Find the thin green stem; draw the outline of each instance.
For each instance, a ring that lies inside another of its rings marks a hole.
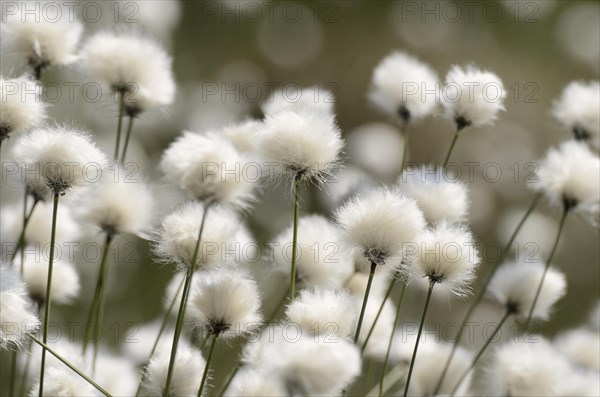
[[[123,150],[120,161],[121,164],[124,164],[128,147],[128,146],[130,139],[134,122],[134,118],[133,116],[129,116],[128,128],[127,129]]]
[[[360,334],[364,317],[371,288],[372,283],[374,276],[377,264],[371,261],[371,266],[368,280],[364,296],[362,305],[354,338],[354,343],[357,344]]]
[[[383,388],[383,393],[386,393],[395,385],[402,379],[405,374],[405,369],[402,364],[398,364],[384,377],[386,387]],[[375,385],[371,390],[371,391],[365,395],[369,397],[374,397],[378,396],[378,392],[379,386]]]
[[[15,382],[17,375],[17,350],[13,350],[12,352],[11,350],[11,371],[10,375],[9,392],[9,396],[13,396],[14,394]]]
[[[505,260],[512,245],[525,222],[537,206],[539,203],[542,196],[542,192],[536,195],[505,246],[500,254],[499,258],[495,261],[492,268],[487,274],[478,293],[470,306],[460,326],[456,337],[453,343],[452,349],[450,354],[446,361],[444,368],[435,388],[433,395],[437,395],[439,391],[447,373],[450,364],[461,340],[465,326],[468,321],[482,300],[485,295],[487,288],[499,266]]]
[[[47,344],[48,329],[50,317],[50,312],[51,300],[50,300],[52,280],[55,247],[56,229],[57,215],[59,200],[59,194],[55,193],[53,200],[53,210],[51,232],[50,246],[48,270],[46,292],[44,306],[45,304],[43,331],[43,343]],[[39,397],[43,396],[44,375],[45,369],[46,349],[43,345],[40,373],[39,390]]]
[[[460,133],[460,129],[457,129],[455,133],[452,141],[448,151],[445,158],[443,165],[444,170],[447,166],[449,162],[452,153],[458,139]]]
[[[470,366],[465,371],[461,376],[456,384],[450,393],[450,397],[454,396],[462,383],[466,377],[475,366],[482,355],[491,342],[496,336],[501,329],[506,320],[508,319],[511,314],[510,310],[506,310],[502,318],[492,334],[486,341],[482,347],[472,361]]]
[[[394,335],[399,321],[400,315],[401,310],[406,288],[402,288],[402,290],[397,307],[396,314],[388,343],[386,355],[384,360],[383,367],[381,375],[381,379],[379,387],[379,397],[383,397],[383,390],[385,375],[387,373],[387,369],[389,358],[390,353]]]
[[[416,341],[411,360],[408,374],[403,396],[406,397],[408,392],[412,374],[417,355],[418,349],[420,343],[421,337],[430,300],[435,283],[435,282],[430,281],[427,295],[421,319]]]
[[[218,397],[222,397],[234,378],[239,371],[241,367],[241,363],[238,362],[238,363],[232,372],[231,372],[218,395]]]
[[[60,361],[85,380],[104,395],[108,397],[113,397],[109,393],[96,383],[92,379],[86,375],[75,366],[57,353],[45,343],[39,340],[32,335],[28,335],[31,339],[42,347],[43,351],[48,351]]]
[[[197,397],[201,397],[203,392],[209,369],[210,364],[216,344],[218,334],[213,334],[209,352],[206,361],[204,370],[199,389],[198,390]]]
[[[197,257],[198,255],[207,214],[212,203],[207,203],[205,207],[202,217],[195,249],[191,261],[188,265],[185,276],[185,281],[178,313],[175,330],[174,332],[166,383],[163,392],[163,397],[167,397],[170,395],[170,391],[175,360],[180,336],[183,326],[183,322],[193,274],[196,264]]]
[[[400,174],[402,174],[406,160],[408,151],[409,143],[410,129],[409,131],[408,127],[403,135],[404,136],[403,149],[400,168]]]
[[[26,230],[27,226],[36,207],[39,201],[39,199],[34,199],[34,201],[31,208],[28,213],[28,214],[24,219],[23,226],[19,236],[13,257],[11,260],[11,263],[14,259],[14,256],[16,256],[16,253],[21,250],[21,248],[25,246],[25,238]],[[21,272],[22,274],[22,270],[21,268]],[[23,260],[23,255],[22,258]]]
[[[20,384],[19,389],[18,396],[22,396],[26,395],[25,389],[27,388],[27,384],[29,371],[31,361],[31,357],[32,355],[30,350],[27,355],[23,372],[21,375]]]
[[[107,259],[110,246],[113,237],[111,233],[107,233],[105,244],[105,250],[103,253],[103,259],[104,263],[101,265],[102,275],[102,279],[100,283],[99,294],[96,317],[95,319],[96,325],[95,329],[97,329],[99,333],[93,341],[93,351],[92,374],[95,374],[96,366],[99,344],[102,333],[104,315],[105,305],[105,295],[106,283],[108,276],[108,270],[109,268]]]
[[[125,105],[125,95],[123,91],[119,91],[118,94],[119,107],[118,122],[115,147],[114,150],[114,155],[113,157],[115,161],[118,159],[119,150],[120,146],[121,136],[123,120]]]
[[[534,299],[528,314],[526,322],[523,324],[528,325],[530,322],[542,288],[548,270],[555,254],[564,226],[568,214],[568,210],[564,210],[560,221],[559,226],[553,246],[550,254],[546,262],[543,274],[541,279],[538,285]]]
[[[361,353],[365,353],[364,352],[377,323],[382,313],[384,307],[391,294],[392,291],[396,284],[397,278],[393,278],[389,285],[385,295],[380,306],[372,324],[370,328],[364,343],[361,348]]]
[[[293,227],[292,255],[291,262],[290,282],[289,301],[293,303],[295,296],[296,270],[297,260],[297,248],[298,226],[299,200],[299,194],[300,180],[296,176],[293,187],[294,191],[294,204]]]

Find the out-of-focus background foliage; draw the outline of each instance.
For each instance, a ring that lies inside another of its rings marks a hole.
[[[145,0],[135,3],[125,0],[117,5],[120,29],[144,29],[164,43],[173,56],[175,74],[179,89],[176,103],[165,112],[148,115],[136,125],[130,159],[139,165],[140,174],[159,184],[158,162],[162,151],[183,129],[203,130],[236,120],[261,116],[260,105],[276,87],[289,89],[292,97],[296,87],[317,86],[335,91],[337,118],[347,140],[348,170],[340,176],[340,182],[353,183],[361,172],[378,181],[393,182],[397,177],[397,163],[402,151],[402,140],[393,121],[379,114],[366,100],[370,79],[375,65],[392,50],[405,50],[431,65],[443,79],[450,65],[472,63],[498,73],[507,89],[506,109],[495,126],[484,130],[468,130],[462,135],[452,160],[462,164],[462,178],[471,188],[471,226],[481,245],[505,241],[533,196],[524,181],[531,170],[527,164],[541,157],[548,148],[569,137],[569,133],[551,116],[552,103],[571,80],[597,80],[600,72],[600,4],[596,1],[399,1],[299,1],[291,2],[231,1],[165,1]],[[124,261],[124,254],[111,264],[106,316],[106,332],[112,332],[113,323],[146,323],[160,317],[165,286],[172,276],[174,268],[153,263],[148,244],[141,239],[122,238],[117,241],[121,248],[132,241],[135,261]],[[550,334],[581,323],[598,300],[600,288],[599,231],[576,217],[569,218],[554,264],[568,275],[568,294],[557,306],[551,321],[543,325],[542,333]],[[89,130],[109,153],[112,148],[116,123],[116,104],[107,100],[94,103],[82,100],[79,88],[74,101],[67,98],[65,81],[90,81],[75,67],[48,72],[44,83],[62,85],[62,99],[52,104],[51,113],[59,122],[73,123]],[[247,220],[259,242],[266,242],[291,222],[291,203],[284,187],[265,189]],[[453,125],[441,116],[421,123],[412,130],[408,160],[419,164],[442,161],[452,137]],[[557,226],[557,212],[543,204],[524,229],[518,243],[534,242],[542,258],[546,256]],[[78,254],[83,280],[83,296],[74,306],[62,309],[55,305],[54,320],[84,321],[98,262],[86,263],[82,254]],[[333,194],[340,189],[334,183],[323,191],[313,189],[303,197],[302,212],[331,212],[335,200],[326,197],[326,190]],[[115,3],[89,1],[76,8],[78,18],[88,2],[100,5],[104,15],[99,22],[86,21],[85,37],[97,30],[114,27]],[[433,303],[431,318],[449,321],[457,317],[465,304],[442,295]],[[19,185],[2,187],[2,204],[21,199]],[[421,306],[412,299],[423,299],[416,291],[407,303],[407,316],[416,315]],[[7,54],[2,54],[2,74],[17,72]],[[100,236],[90,230],[85,241],[100,243]],[[164,199],[163,211],[170,210],[176,202]],[[465,162],[475,162],[471,175]],[[162,187],[157,197],[170,197]],[[479,271],[486,272],[486,262]]]

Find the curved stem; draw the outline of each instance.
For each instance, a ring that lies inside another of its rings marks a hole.
[[[213,335],[211,343],[210,348],[206,361],[204,370],[199,389],[197,395],[197,397],[201,397],[202,395],[206,380],[209,369],[210,364],[213,354],[217,339],[217,334]]]
[[[445,169],[447,166],[452,153],[458,139],[460,131],[460,129],[457,129],[455,133],[452,141],[444,161],[443,165],[443,169]]]
[[[386,302],[389,298],[397,280],[396,278],[393,278],[389,285],[385,295],[376,315],[367,335],[367,336],[363,345],[361,348],[361,353],[365,353],[364,352],[372,334],[377,323],[381,315]]]
[[[505,313],[492,334],[486,341],[482,347],[474,358],[471,364],[460,377],[459,380],[450,393],[450,397],[454,396],[462,383],[466,377],[475,366],[478,361],[484,352],[491,342],[496,336],[511,313],[510,311],[506,310]]]
[[[55,245],[57,215],[59,200],[59,195],[55,192],[53,199],[53,210],[51,232],[50,246],[48,271],[45,300],[44,320],[43,329],[43,343],[47,344],[48,329],[50,317],[50,311],[51,301],[50,299],[52,280]],[[39,391],[39,397],[43,397],[44,374],[45,370],[46,348],[43,346],[40,372]]]
[[[538,285],[534,299],[528,314],[526,322],[524,324],[526,325],[530,323],[533,313],[535,307],[541,291],[546,275],[554,256],[564,227],[565,221],[569,212],[565,209],[560,220],[559,226],[553,246],[550,254],[546,262],[543,274],[541,279]]]
[[[371,261],[371,266],[368,280],[364,296],[361,310],[354,338],[354,343],[357,344],[359,337],[363,321],[364,316],[366,309],[369,296],[372,283],[376,268],[377,264]]]
[[[34,199],[32,206],[24,220],[23,226],[16,246],[15,251],[11,260],[11,263],[14,259],[14,256],[16,256],[16,254],[25,244],[25,238],[26,230],[27,226],[36,207],[39,201],[39,199]],[[21,272],[22,274],[22,270],[21,268]]]
[[[416,341],[411,360],[408,374],[403,396],[406,397],[407,395],[414,366],[416,359],[422,333],[427,312],[429,305],[430,300],[435,283],[430,280],[429,285],[428,291],[422,315]]]
[[[294,191],[294,204],[293,227],[292,256],[291,263],[290,282],[289,301],[293,302],[295,295],[295,291],[297,256],[297,246],[298,224],[299,202],[299,190],[300,180],[296,176],[293,187]]]
[[[504,262],[513,243],[525,222],[537,206],[542,196],[542,193],[538,193],[534,198],[526,212],[518,224],[497,260],[495,261],[493,266],[486,276],[479,291],[468,310],[460,326],[456,337],[453,343],[452,349],[449,356],[446,361],[444,368],[435,388],[433,395],[439,394],[438,393],[444,380],[452,360],[463,335],[464,327],[485,295],[488,286],[492,278],[499,266]]]
[[[134,121],[134,117],[133,116],[129,116],[128,128],[127,129],[123,150],[120,161],[121,164],[124,164],[128,147],[129,142],[132,131]]]
[[[191,263],[188,266],[185,276],[185,281],[178,313],[175,330],[174,332],[166,383],[163,392],[163,397],[168,397],[170,394],[170,390],[176,355],[180,336],[182,329],[188,297],[193,274],[201,242],[202,235],[208,211],[209,211],[211,205],[209,202],[205,207],[202,217],[195,248]]]
[[[384,381],[387,370],[388,362],[394,335],[395,335],[396,329],[399,321],[400,315],[401,310],[406,288],[402,288],[402,290],[397,307],[396,314],[388,343],[386,355],[384,360],[383,367],[381,375],[381,379],[379,387],[379,397],[383,397],[383,391]]]
[[[118,159],[120,144],[122,128],[125,103],[124,96],[125,96],[124,92],[120,91],[119,90],[118,95],[119,107],[118,122],[115,147],[114,150],[114,155],[113,157],[115,161]]]

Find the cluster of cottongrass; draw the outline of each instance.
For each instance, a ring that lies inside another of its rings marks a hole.
[[[563,333],[550,342],[536,334],[537,342],[495,340],[507,320],[522,327],[551,318],[553,306],[566,294],[568,282],[553,259],[568,214],[575,213],[597,226],[600,207],[598,140],[598,82],[568,84],[553,113],[575,136],[551,150],[539,163],[534,199],[501,255],[478,285],[477,270],[482,261],[468,223],[470,203],[467,185],[447,179],[446,166],[463,129],[491,128],[504,109],[502,95],[490,102],[481,87],[494,84],[503,93],[502,81],[495,74],[472,65],[449,67],[444,87],[465,100],[436,102],[422,101],[418,93],[441,88],[436,70],[410,55],[394,51],[375,68],[369,97],[374,105],[400,125],[405,148],[396,184],[351,183],[339,196],[347,198],[329,215],[302,213],[302,192],[308,183],[323,188],[343,164],[344,140],[331,102],[305,100],[289,103],[277,92],[263,105],[264,116],[203,131],[184,130],[161,155],[161,181],[124,180],[102,172],[110,165],[106,155],[94,144],[94,133],[48,121],[48,108],[40,99],[44,72],[53,66],[74,64],[115,95],[117,114],[114,167],[121,171],[135,119],[145,112],[163,108],[173,101],[176,89],[169,54],[155,41],[140,31],[99,31],[79,43],[84,30],[78,21],[49,24],[29,19],[12,18],[2,26],[3,48],[30,70],[23,75],[0,79],[1,84],[18,83],[37,94],[26,100],[3,103],[0,119],[0,142],[14,139],[8,155],[21,166],[23,201],[2,207],[2,229],[16,247],[0,268],[0,347],[11,356],[10,395],[124,395],[173,396],[472,395],[484,391],[490,395],[598,395],[598,312],[589,323]],[[164,294],[164,311],[156,321],[141,328],[139,343],[116,356],[103,346],[107,305],[111,276],[120,267],[108,255],[116,239],[128,235],[143,240],[152,251],[155,263],[172,267],[175,274]],[[254,242],[245,220],[266,187],[285,183],[293,199],[281,198],[290,209],[290,224],[271,239],[275,250],[264,273],[244,261],[226,258],[232,247]],[[518,232],[543,196],[562,213],[550,256],[535,263],[509,261],[506,254]],[[435,114],[445,116],[456,132],[444,161],[405,173],[403,166],[411,125]],[[456,299],[470,299],[466,316],[451,313],[461,326],[455,340],[441,342],[423,338],[431,300],[445,291],[451,311]],[[47,340],[52,304],[69,305],[80,299],[87,307],[85,339],[66,344]],[[103,240],[100,265],[85,264],[95,272],[95,287],[81,288],[80,271],[74,263],[54,255],[54,245],[79,240],[83,233]],[[482,344],[461,343],[463,328],[485,297],[492,303],[487,314],[496,321]],[[267,165],[254,183],[240,175],[243,165],[258,159]],[[155,199],[160,188],[178,191],[183,201],[159,206]],[[403,297],[409,291],[418,298],[415,307],[420,313],[416,324]],[[34,252],[50,245],[49,258]],[[410,83],[418,88],[417,94],[404,92]],[[231,347],[233,343],[242,345],[241,354]],[[489,350],[490,360],[479,360]]]

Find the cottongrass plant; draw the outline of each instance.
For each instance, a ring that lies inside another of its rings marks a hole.
[[[600,116],[597,110],[600,106],[600,82],[596,81],[590,82],[575,81],[568,84],[564,89],[559,99],[555,102],[553,110],[553,115],[567,128],[572,132],[575,139],[586,142],[592,147],[599,151],[600,147]]]

